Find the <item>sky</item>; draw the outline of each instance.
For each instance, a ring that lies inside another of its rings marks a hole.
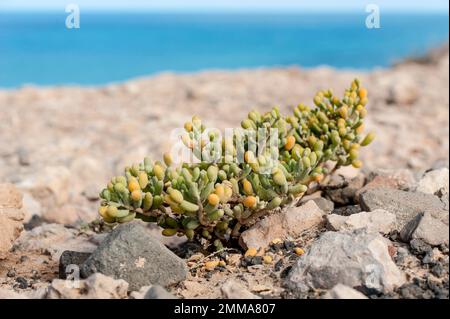
[[[430,11],[448,13],[448,0],[336,0],[226,0],[114,0],[12,0],[0,0],[0,10],[23,10],[27,11],[42,10],[59,10],[65,8],[66,5],[72,3],[79,5],[80,10],[92,10],[111,11],[120,10],[139,11],[143,10],[150,11],[224,11],[228,10],[235,11],[284,11],[291,12],[292,10],[299,11],[355,11],[364,10],[367,4],[375,4],[379,5],[380,9],[386,11],[409,12],[419,12]]]

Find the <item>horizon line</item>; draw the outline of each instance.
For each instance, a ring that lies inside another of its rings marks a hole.
[[[301,13],[310,14],[317,14],[322,13],[331,14],[354,13],[367,14],[366,10],[359,10],[355,8],[337,8],[315,9],[310,8],[302,9],[297,7],[293,8],[255,8],[251,7],[245,8],[216,8],[156,8],[140,8],[136,7],[132,8],[112,8],[94,7],[90,6],[84,9],[80,5],[80,11],[91,13],[178,13],[211,13],[215,14],[226,13],[252,13],[259,14],[263,13],[276,14],[297,14]],[[412,8],[407,10],[398,8],[381,9],[381,13],[412,14],[427,14],[431,13],[445,15],[449,15],[448,9],[438,8]],[[65,7],[57,8],[58,7],[36,8],[17,8],[11,7],[2,8],[0,5],[0,13],[56,13],[60,12],[65,13]]]

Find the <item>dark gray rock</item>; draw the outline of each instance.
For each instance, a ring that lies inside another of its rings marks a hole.
[[[331,289],[336,285],[340,283],[353,288],[357,287],[361,290],[384,292],[391,291],[405,282],[405,277],[392,260],[389,253],[388,241],[377,233],[369,233],[366,228],[352,231],[326,232],[312,245],[307,253],[301,256],[293,266],[286,279],[286,286],[296,293],[304,293],[310,290],[321,289]]]
[[[346,206],[335,208],[332,212],[332,214],[335,214],[343,216],[348,216],[362,212],[362,210],[360,206],[358,205],[349,205],[351,206]]]
[[[439,220],[435,218],[429,213],[420,213],[403,227],[402,231],[400,233],[400,237],[403,241],[408,242],[412,239],[419,239],[428,244],[434,246],[438,246],[444,244],[449,245],[449,227]]]
[[[364,185],[365,179],[363,175],[358,175],[358,176],[348,181],[347,180],[342,184],[335,183],[336,185],[332,184],[325,187],[324,192],[325,196],[335,203],[342,205],[346,205],[351,204],[355,202],[355,195],[359,189],[361,189]]]
[[[410,241],[410,245],[412,252],[416,255],[423,255],[428,253],[432,251],[432,247],[428,244],[419,239],[413,239]]]
[[[80,267],[88,258],[91,254],[91,253],[71,251],[67,250],[62,253],[60,257],[59,264],[59,278],[62,279],[66,279],[68,274],[72,273],[75,270],[70,266],[74,265],[72,266]]]
[[[144,299],[177,299],[176,297],[167,291],[164,287],[157,285],[153,285],[147,292],[144,297]]]
[[[168,249],[159,241],[152,236],[147,228],[136,222],[121,225],[114,229],[104,241],[99,246],[81,267],[81,275],[85,278],[94,273],[99,272],[105,275],[118,279],[123,279],[129,283],[131,290],[138,290],[143,286],[155,284],[166,286],[184,280],[187,275],[187,269],[185,262]]]
[[[449,216],[448,211],[445,210],[445,206],[439,198],[433,195],[417,192],[408,192],[400,190],[379,188],[370,189],[360,195],[360,205],[363,210],[368,211],[372,211],[378,209],[384,209],[396,215],[397,220],[395,229],[400,232],[405,225],[420,213],[427,212],[447,225]]]

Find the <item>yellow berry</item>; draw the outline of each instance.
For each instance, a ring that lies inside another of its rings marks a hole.
[[[243,203],[245,207],[250,208],[254,207],[256,204],[256,198],[253,196],[249,196],[244,199]]]
[[[358,158],[359,154],[357,150],[355,149],[351,149],[349,153],[349,158],[352,160],[354,160]]]
[[[244,154],[244,159],[246,163],[254,163],[255,161],[255,157],[253,153],[254,152],[248,151],[247,150]]]
[[[314,178],[314,181],[319,182],[323,180],[324,176],[323,174],[319,174],[317,175],[316,175],[312,178]]]
[[[366,146],[370,144],[374,139],[375,138],[375,134],[372,132],[368,134],[361,143],[361,146]]]
[[[140,190],[141,189],[139,184],[137,180],[134,179],[132,180],[128,183],[128,188],[130,192],[132,192],[136,190]]]
[[[141,171],[140,173],[139,171],[138,178],[139,184],[141,189],[143,189],[147,186],[148,182],[149,182],[147,173],[143,171]]]
[[[361,99],[365,99],[367,96],[367,90],[364,88],[360,88],[359,93],[360,100]]]
[[[299,256],[303,255],[305,253],[303,249],[299,247],[295,247],[294,250],[295,254],[297,254]]]
[[[266,264],[271,264],[273,260],[273,258],[271,256],[267,255],[266,254],[263,258],[263,262]]]
[[[168,237],[173,236],[177,233],[177,229],[173,229],[167,228],[162,231],[162,235]]]
[[[184,125],[184,127],[187,132],[191,132],[193,127],[191,122],[186,122]]]
[[[274,244],[280,244],[284,242],[279,238],[276,238],[272,240],[271,243]]]
[[[252,257],[256,256],[257,252],[257,249],[253,247],[249,247],[247,251],[245,252],[244,256],[247,257]]]
[[[362,119],[363,118],[367,115],[367,109],[363,108],[359,111],[359,115]]]
[[[246,195],[251,195],[253,194],[253,190],[252,185],[247,179],[244,179],[242,183],[243,187],[243,190]]]
[[[131,197],[133,201],[137,201],[136,202],[141,200],[142,198],[142,194],[141,190],[135,190],[131,192]]]
[[[341,118],[346,119],[348,116],[348,107],[345,105],[344,105],[340,108],[339,109],[339,113],[341,117]]]
[[[217,184],[215,188],[215,192],[219,198],[220,199],[224,198],[225,193],[224,186],[221,184]]]
[[[108,207],[106,206],[101,206],[98,211],[101,217],[106,218],[104,217],[108,217],[107,213]]]
[[[174,189],[171,189],[169,192],[170,198],[174,201],[179,204],[181,204],[184,200],[182,193],[178,190]]]
[[[218,204],[220,200],[218,195],[213,193],[208,196],[208,201],[210,205],[214,206],[218,205]]]
[[[153,169],[154,176],[155,175],[158,179],[159,180],[163,180],[164,178],[164,169],[159,165],[155,165]]]
[[[352,161],[352,166],[356,168],[361,168],[362,166],[363,165],[361,160],[358,160],[356,159]]]
[[[364,124],[362,124],[356,128],[356,132],[357,134],[361,134],[364,130],[365,126],[364,128]]]
[[[294,136],[291,135],[286,138],[286,142],[284,146],[286,150],[290,151],[295,145],[296,141]]]
[[[172,162],[172,158],[170,153],[164,153],[163,158],[164,162],[167,166],[171,166]]]

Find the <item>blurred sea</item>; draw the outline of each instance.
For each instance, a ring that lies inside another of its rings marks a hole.
[[[0,87],[16,87],[24,84],[53,85],[68,84],[95,85],[126,80],[130,78],[164,71],[189,72],[207,69],[229,69],[299,65],[303,67],[326,65],[342,68],[371,69],[377,67],[385,67],[408,56],[421,54],[448,39],[449,14],[381,14],[381,29],[367,29],[365,25],[366,13],[355,14],[209,14],[107,13],[85,13],[81,10],[80,29],[67,29],[65,25],[66,13],[14,13],[0,12]]]

